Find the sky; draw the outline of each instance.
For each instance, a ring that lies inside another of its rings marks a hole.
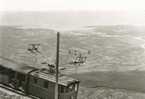
[[[27,26],[34,25],[48,27],[48,26],[53,27],[67,27],[77,26],[98,25],[107,25],[109,24],[114,25],[118,24],[145,25],[145,0],[0,0],[0,25],[20,25]]]
[[[0,0],[0,10],[3,11],[37,11],[60,10],[130,10],[135,11],[140,10],[145,11],[145,0]]]

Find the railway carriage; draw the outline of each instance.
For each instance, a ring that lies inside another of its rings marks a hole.
[[[4,58],[0,58],[0,83],[1,83],[8,86],[20,91],[21,91],[27,95],[31,95],[37,97],[38,97],[41,99],[54,99],[55,95],[55,82],[56,84],[55,78],[55,74],[51,74],[47,69],[37,69],[33,67],[31,67],[25,64],[20,64],[12,60],[11,60]],[[79,86],[79,81],[70,77],[63,75],[59,74],[58,85],[59,83],[58,89],[59,95],[59,99],[77,99],[77,95]]]

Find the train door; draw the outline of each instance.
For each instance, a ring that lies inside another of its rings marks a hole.
[[[61,87],[64,89],[60,89],[63,91],[61,93],[60,91],[59,98],[60,99],[77,99],[78,90],[79,86],[79,82],[75,83],[73,83],[65,87]]]

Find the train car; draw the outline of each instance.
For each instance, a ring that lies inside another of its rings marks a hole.
[[[38,97],[41,99],[54,99],[55,95],[55,82],[56,84],[55,78],[55,74],[53,74],[49,73],[49,70],[45,69],[39,69],[32,67],[29,66],[25,64],[20,64],[12,60],[4,58],[0,58],[0,83],[1,83],[8,86],[20,91],[21,91],[27,95],[31,95],[37,97]],[[73,78],[69,77],[65,75],[59,74],[58,85],[59,83],[58,89],[59,95],[59,99],[77,99],[77,97],[79,86],[79,81]]]

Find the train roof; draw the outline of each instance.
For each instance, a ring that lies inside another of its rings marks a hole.
[[[0,56],[0,65],[3,67],[10,69],[14,71],[20,72],[26,74],[30,72],[32,73],[29,75],[33,75],[32,76],[40,78],[45,80],[50,81],[55,83],[56,82],[55,78],[55,74],[45,73],[41,71],[36,69],[36,68],[28,66],[29,65],[19,63],[10,59],[6,58]],[[79,82],[79,81],[75,79],[68,76],[63,75],[59,75],[59,78],[58,83],[61,85],[67,86],[68,85],[75,82]],[[32,70],[36,70],[37,71],[35,71]],[[34,71],[33,72],[32,72],[30,71]]]
[[[35,77],[36,77],[47,80],[48,81],[54,82],[55,84],[56,81],[55,74],[44,73],[42,72],[35,71],[30,74]],[[64,75],[59,74],[61,75],[59,75],[58,83],[61,85],[67,86],[72,83],[79,82],[78,80],[68,76]]]

